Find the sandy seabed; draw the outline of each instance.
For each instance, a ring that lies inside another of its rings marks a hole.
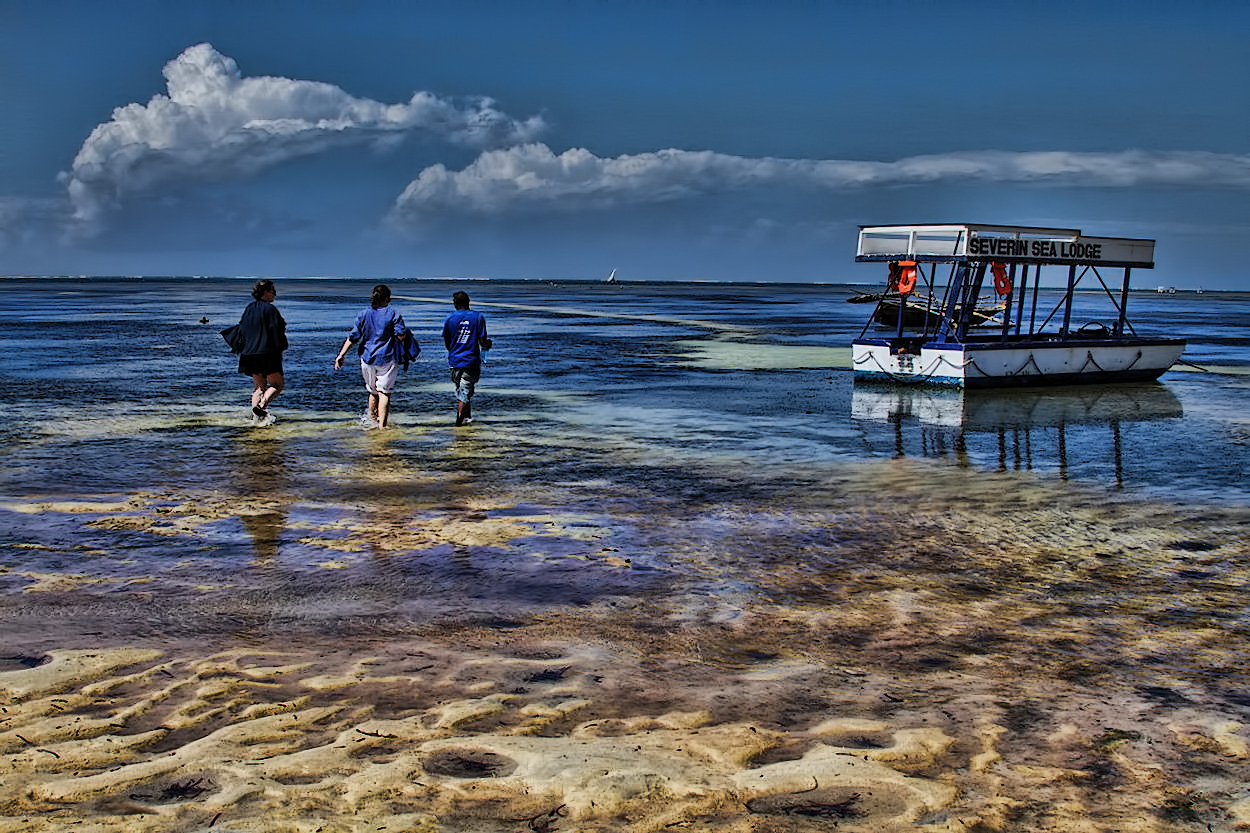
[[[376,639],[287,650],[235,648],[208,653],[134,648],[53,651],[1,675],[0,830],[479,831],[1112,830],[1250,829],[1250,801],[1230,801],[1213,827],[1217,801],[1244,790],[1248,749],[1242,725],[1200,707],[1168,708],[1125,690],[1016,691],[970,672],[880,674],[768,653],[768,645],[795,623],[746,621],[682,635],[657,632],[651,644],[626,650],[607,641],[542,638],[550,626],[532,625],[506,635],[468,630],[434,640]],[[906,628],[892,636],[904,650]]]
[[[382,523],[378,510],[331,517],[287,503],[277,515],[320,555],[305,566],[313,582],[332,583],[365,569],[352,558],[421,562],[421,542],[437,554],[452,539],[507,549],[517,564],[545,550],[544,574],[628,586],[644,552],[664,552],[685,574],[665,589],[640,578],[639,590],[511,611],[433,616],[396,602],[412,590],[388,585],[395,598],[360,599],[332,625],[278,614],[309,602],[280,594],[293,578],[276,578],[268,612],[242,606],[228,585],[206,593],[216,599],[178,613],[140,576],[108,591],[109,620],[91,630],[97,579],[48,571],[20,575],[24,589],[5,598],[7,658],[0,660],[0,830],[5,831],[1198,831],[1250,830],[1250,734],[1246,727],[1244,512],[1194,514],[1136,503],[1057,502],[1054,493],[962,484],[960,506],[923,504],[923,473],[905,461],[883,465],[863,484],[838,483],[838,502],[808,484],[777,510],[722,502],[694,515],[666,518],[643,506],[627,524],[622,510],[591,532],[574,516],[523,517],[511,497],[462,517]],[[270,503],[163,495],[109,505],[26,507],[44,519],[133,534],[136,527],[188,541],[229,513],[241,513],[261,556],[280,534],[255,522],[278,512]],[[900,500],[888,507],[861,498],[885,487]],[[986,509],[1013,514],[1010,526],[984,524]],[[629,525],[637,551],[612,536]],[[150,621],[146,628],[119,626],[119,617]],[[379,527],[391,551],[378,552]]]

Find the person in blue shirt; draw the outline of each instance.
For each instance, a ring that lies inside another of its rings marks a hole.
[[[485,317],[481,313],[470,309],[470,298],[465,291],[457,291],[451,296],[455,311],[448,315],[443,325],[443,338],[447,351],[451,379],[456,388],[457,410],[456,425],[460,426],[472,422],[471,402],[475,387],[480,377],[483,352],[491,348],[492,342],[488,335]]]
[[[370,307],[360,313],[334,361],[335,368],[340,369],[351,346],[357,344],[361,372],[368,395],[368,408],[361,420],[370,427],[385,428],[389,426],[392,394],[401,364],[405,369],[408,363],[419,354],[419,350],[401,315],[390,306],[391,292],[388,286],[379,284],[372,288]]]

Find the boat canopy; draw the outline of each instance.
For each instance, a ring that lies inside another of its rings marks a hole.
[[[906,261],[923,262],[990,262],[1044,265],[1099,266],[1134,268],[1154,268],[1154,239],[1087,237],[1078,229],[1067,229],[969,224],[937,224],[933,225],[894,225],[860,226],[856,262]]]

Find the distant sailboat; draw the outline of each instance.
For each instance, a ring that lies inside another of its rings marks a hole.
[[[615,277],[616,271],[615,269],[612,269],[605,282],[610,283],[616,283],[617,281]]]

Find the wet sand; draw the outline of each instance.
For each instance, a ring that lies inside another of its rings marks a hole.
[[[408,498],[366,505],[166,493],[138,495],[123,504],[30,504],[24,511],[87,529],[173,538],[188,551],[186,576],[125,574],[127,567],[5,576],[23,587],[4,601],[8,657],[0,668],[0,830],[562,830],[1145,831],[1250,829],[1244,546],[1250,516],[1236,509],[1177,510],[909,460],[895,459],[815,480],[798,470],[761,472],[726,495],[693,499],[713,482],[686,468],[665,473],[668,495],[591,482],[565,485],[557,512],[540,512],[535,488],[519,484],[440,513],[417,513]],[[254,562],[240,573],[214,572],[211,558],[198,558],[222,523],[238,523],[253,542]],[[291,538],[301,542],[307,563],[276,569]]]

